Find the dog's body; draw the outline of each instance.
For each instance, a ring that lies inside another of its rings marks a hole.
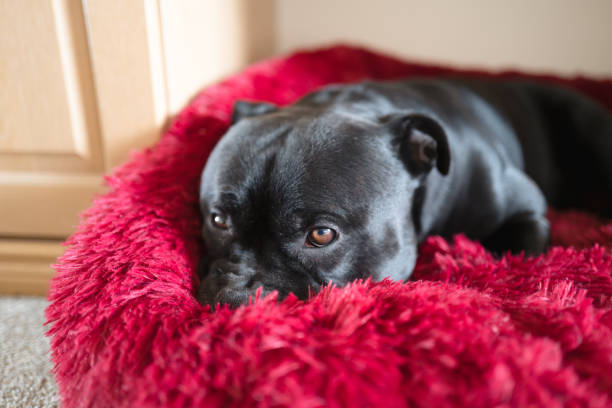
[[[448,237],[462,232],[494,251],[541,253],[548,243],[547,201],[557,206],[575,206],[574,196],[596,188],[612,193],[612,131],[612,116],[599,105],[569,90],[530,83],[456,79],[424,80],[332,86],[307,96],[289,107],[279,109],[267,104],[237,103],[234,124],[212,153],[202,176],[201,203],[204,220],[203,232],[208,261],[199,296],[204,303],[242,304],[261,286],[266,293],[277,289],[282,297],[291,292],[302,298],[330,281],[341,285],[358,278],[406,280],[410,275],[416,259],[418,243],[432,233]]]

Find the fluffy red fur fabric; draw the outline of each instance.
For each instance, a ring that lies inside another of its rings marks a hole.
[[[197,303],[193,295],[198,284],[195,269],[202,249],[199,233],[201,223],[197,200],[200,172],[211,149],[228,127],[233,102],[240,97],[284,104],[330,82],[353,82],[367,77],[379,79],[458,73],[451,69],[407,63],[358,48],[336,47],[263,62],[199,94],[178,116],[156,146],[140,153],[106,179],[111,191],[95,200],[56,266],[47,309],[55,374],[65,407],[207,406],[376,407],[422,406],[509,407],[612,407],[612,223],[581,212],[550,212],[555,247],[536,259],[510,255],[496,260],[477,243],[458,235],[452,243],[433,236],[424,243],[413,280],[409,282],[358,282],[346,288],[328,288],[308,301],[264,299],[234,311],[222,309],[215,313]],[[528,76],[577,88],[612,109],[612,81]],[[512,77],[527,75],[507,72],[493,76]],[[472,76],[490,74],[462,71]]]

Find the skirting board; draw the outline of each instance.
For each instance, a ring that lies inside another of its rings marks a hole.
[[[58,256],[62,254],[63,248],[60,240],[9,239],[0,239],[0,294],[16,294],[45,296],[48,290],[49,282],[54,273],[51,267],[55,262]]]

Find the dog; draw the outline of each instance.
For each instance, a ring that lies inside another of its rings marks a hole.
[[[479,241],[496,254],[525,252],[528,256],[543,253],[549,242],[549,224],[546,217],[548,203],[560,208],[577,206],[588,191],[612,192],[612,117],[606,109],[576,92],[561,87],[527,82],[457,78],[423,79],[387,82],[369,82],[325,87],[282,109],[269,103],[239,101],[234,105],[233,124],[212,152],[202,173],[200,198],[206,254],[198,298],[204,304],[228,304],[231,308],[246,303],[259,287],[264,295],[276,290],[281,299],[291,293],[302,299],[330,282],[339,286],[360,278],[408,280],[415,265],[418,244],[431,234],[449,238],[460,232]]]

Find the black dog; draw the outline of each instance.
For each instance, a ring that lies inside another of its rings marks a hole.
[[[204,218],[203,232],[208,258],[199,295],[203,303],[241,305],[261,286],[265,294],[276,289],[282,298],[291,292],[302,299],[330,281],[341,286],[357,278],[406,280],[414,268],[418,243],[432,233],[448,237],[462,232],[496,252],[510,251],[537,254],[546,249],[550,230],[545,215],[547,201],[558,207],[574,206],[589,190],[612,192],[612,117],[603,107],[567,89],[522,82],[500,82],[449,78],[445,80],[419,80],[326,87],[281,110],[270,104],[237,102],[234,114],[234,124],[214,150],[203,172],[201,188],[201,208]]]

